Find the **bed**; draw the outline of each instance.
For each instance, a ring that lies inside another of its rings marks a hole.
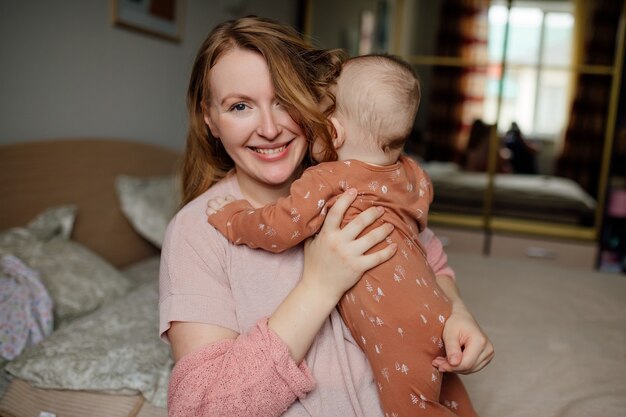
[[[179,159],[177,152],[145,143],[104,138],[100,139],[61,139],[0,146],[0,191],[3,196],[0,205],[0,255],[16,254],[28,264],[37,268],[54,302],[54,332],[39,343],[4,365],[7,371],[1,384],[0,415],[15,417],[38,416],[44,411],[57,416],[166,416],[165,401],[168,374],[172,364],[167,346],[159,340],[157,317],[159,246],[168,218],[176,209],[178,192],[174,178]]]
[[[159,249],[165,225],[177,206],[179,192],[174,175],[179,156],[174,152],[148,144],[110,139],[69,139],[0,146],[0,257],[10,251],[39,273],[56,303],[54,332],[13,359],[2,362],[6,384],[0,389],[0,417],[40,416],[43,411],[59,417],[108,416],[166,416],[165,398],[171,362],[167,346],[159,340],[157,318]],[[461,253],[450,253],[450,260],[458,273],[460,287],[465,299],[495,344],[497,357],[484,371],[463,378],[482,417],[543,416],[547,417],[624,416],[626,408],[626,277],[506,259],[496,259]]]
[[[499,174],[494,175],[493,190],[493,215],[582,226],[592,225],[597,204],[595,199],[591,196],[576,182],[567,178],[549,175],[511,174]],[[430,176],[435,190],[435,196],[431,211],[436,212],[458,213],[479,215],[484,212],[484,196],[488,183],[488,175],[484,172],[474,172],[462,170],[456,163],[431,161],[421,163]]]

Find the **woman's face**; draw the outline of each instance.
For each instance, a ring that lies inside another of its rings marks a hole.
[[[211,100],[204,118],[214,137],[219,139],[235,164],[238,181],[244,195],[254,195],[259,188],[289,186],[307,150],[307,141],[300,127],[277,100],[267,64],[261,54],[241,49],[234,49],[221,56],[209,72]]]

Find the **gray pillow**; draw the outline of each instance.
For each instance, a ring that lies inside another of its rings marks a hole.
[[[74,206],[64,206],[47,209],[25,227],[10,229],[0,232],[0,255],[11,254],[21,259],[30,267],[40,273],[41,279],[53,300],[55,328],[96,309],[106,302],[127,292],[131,287],[131,281],[105,260],[85,247],[69,239],[76,212]]]
[[[116,178],[116,190],[122,211],[137,233],[159,248],[161,248],[166,229],[170,221],[178,209],[181,199],[181,193],[178,179],[174,176],[161,176],[146,178],[141,178],[122,175]]]
[[[78,319],[57,331],[37,345],[28,349],[18,358],[7,364],[6,370],[11,374],[41,388],[106,391],[120,393],[137,390],[154,406],[166,407],[167,388],[172,362],[168,345],[162,342],[158,335],[158,283],[154,278],[151,283],[142,284],[122,297],[94,312]]]

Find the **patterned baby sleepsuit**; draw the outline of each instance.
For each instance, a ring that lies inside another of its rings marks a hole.
[[[384,223],[394,224],[394,230],[385,241],[370,250],[375,251],[392,242],[398,243],[398,250],[392,258],[367,272],[344,296],[339,303],[339,310],[354,338],[368,358],[378,386],[382,408],[386,416],[476,416],[460,379],[454,374],[441,374],[431,364],[435,357],[445,355],[442,337],[444,324],[451,312],[450,302],[438,285],[418,238],[419,232],[425,228],[428,211],[433,195],[429,178],[416,162],[402,156],[397,163],[386,166],[373,165],[354,160],[321,163],[308,169],[291,186],[290,196],[279,199],[275,204],[254,210],[245,199],[230,203],[209,218],[209,222],[232,242],[277,253],[294,246],[316,233],[322,225],[328,209],[345,189],[357,188],[358,196],[344,217],[344,225],[373,205],[385,207],[384,215],[364,233]]]

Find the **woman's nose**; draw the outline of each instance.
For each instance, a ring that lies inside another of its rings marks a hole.
[[[257,134],[266,138],[267,139],[275,139],[279,135],[281,130],[280,125],[278,122],[278,117],[271,109],[266,111],[261,112],[261,118],[259,124],[257,128]]]

